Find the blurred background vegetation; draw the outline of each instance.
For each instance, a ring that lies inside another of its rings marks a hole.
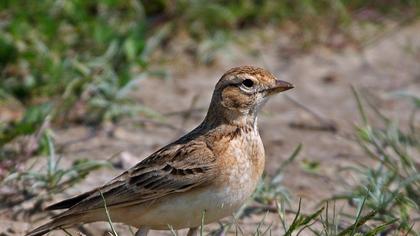
[[[46,189],[62,190],[62,186],[72,183],[105,163],[78,162],[69,170],[59,170],[51,137],[52,129],[78,124],[99,128],[106,122],[116,123],[123,117],[137,115],[150,116],[159,119],[160,115],[146,106],[136,103],[128,96],[138,80],[153,77],[166,77],[166,72],[158,67],[171,62],[165,58],[165,53],[181,38],[189,42],[182,47],[187,60],[206,65],[212,63],[214,49],[223,47],[227,43],[238,39],[234,33],[268,26],[278,28],[290,35],[298,52],[309,50],[312,46],[323,44],[338,50],[350,44],[361,48],[372,39],[359,34],[356,28],[374,25],[379,33],[388,19],[403,24],[416,19],[420,12],[420,0],[304,0],[300,1],[246,0],[223,1],[185,0],[107,0],[100,1],[86,0],[1,0],[0,5],[0,181],[14,171],[17,163],[39,153],[47,154],[50,164],[47,175],[39,176],[26,172],[21,176],[42,179]],[[360,135],[371,143],[372,134]],[[364,132],[373,132],[368,126]],[[409,222],[405,222],[405,228],[410,228]],[[343,198],[352,198],[350,193]],[[386,222],[393,218],[387,215]],[[413,164],[409,164],[410,172]]]
[[[5,157],[4,146],[18,137],[35,133],[47,121],[59,126],[75,122],[98,126],[105,120],[114,122],[122,116],[137,114],[153,115],[153,111],[131,101],[127,98],[127,94],[138,79],[146,77],[151,74],[164,76],[164,72],[150,70],[150,64],[165,63],[164,57],[153,57],[154,52],[166,47],[179,35],[186,34],[198,45],[204,41],[221,41],[234,40],[232,33],[246,28],[259,27],[269,24],[279,27],[293,26],[297,29],[291,32],[299,40],[295,42],[302,50],[317,43],[331,43],[321,37],[327,31],[342,35],[353,42],[357,40],[349,29],[356,21],[360,26],[364,21],[380,25],[386,18],[403,19],[411,19],[419,13],[419,0],[394,1],[330,0],[279,1],[261,0],[215,1],[193,0],[161,0],[157,1],[119,0],[90,1],[78,0],[67,1],[53,0],[28,1],[22,0],[5,0],[0,3],[0,96],[2,103],[14,107],[16,112],[2,115],[0,127],[0,157]],[[200,47],[192,47],[193,52]],[[224,46],[220,43],[212,46]]]

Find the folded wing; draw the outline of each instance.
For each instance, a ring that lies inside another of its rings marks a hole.
[[[93,190],[50,206],[48,210],[70,208],[56,217],[83,213],[104,207],[105,201],[108,208],[120,207],[151,202],[168,195],[180,192],[185,192],[196,187],[203,186],[212,180],[218,175],[216,166],[216,159],[212,151],[208,147],[204,141],[196,141],[183,144],[176,144],[165,147],[155,153],[103,186]]]

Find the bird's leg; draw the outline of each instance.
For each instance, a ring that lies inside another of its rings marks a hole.
[[[187,234],[187,236],[197,236],[198,228],[199,227],[194,227],[196,228],[190,228]]]
[[[150,229],[146,227],[142,227],[140,228],[139,228],[137,232],[136,231],[135,236],[147,236],[149,230]]]

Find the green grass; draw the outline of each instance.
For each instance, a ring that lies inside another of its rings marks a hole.
[[[129,94],[136,86],[136,81],[154,75],[165,74],[164,71],[151,70],[149,65],[159,65],[163,58],[151,59],[155,51],[165,50],[171,40],[176,39],[179,34],[186,33],[196,45],[188,48],[194,50],[195,59],[204,62],[211,62],[217,49],[224,46],[228,40],[232,40],[235,31],[261,26],[293,24],[299,28],[294,42],[298,44],[302,40],[302,45],[316,43],[324,28],[337,34],[346,32],[347,25],[356,18],[351,14],[360,10],[374,11],[385,16],[397,18],[408,13],[416,14],[419,10],[419,4],[417,0],[396,1],[389,4],[375,4],[383,1],[359,1],[355,0],[329,1],[306,0],[302,1],[262,1],[244,0],[227,2],[223,1],[186,0],[130,1],[107,0],[103,1],[85,1],[81,0],[67,1],[43,0],[31,2],[20,0],[5,0],[0,3],[0,12],[3,16],[0,31],[0,99],[7,103],[12,103],[23,109],[23,115],[15,118],[0,125],[0,154],[5,157],[4,146],[24,135],[30,135],[38,131],[46,117],[50,116],[52,126],[62,126],[74,122],[97,126],[105,121],[116,122],[123,116],[144,115],[158,116],[151,109],[135,103],[131,100]]]
[[[282,184],[285,169],[296,159],[302,149],[303,145],[299,144],[288,158],[280,166],[275,172],[274,176],[270,176],[265,174],[259,184],[253,196],[254,201],[264,205],[275,205],[275,202],[281,201],[290,202],[290,193]]]
[[[400,128],[397,123],[384,115],[372,104],[368,102],[368,110],[364,104],[364,101],[356,90],[353,89],[361,116],[362,123],[356,126],[356,135],[358,143],[367,156],[373,162],[369,165],[361,164],[344,169],[355,174],[359,184],[348,183],[350,191],[343,194],[334,196],[333,199],[338,200],[345,200],[353,204],[357,204],[363,201],[365,209],[376,212],[374,219],[378,222],[385,224],[394,221],[392,224],[396,232],[412,235],[419,235],[412,230],[413,225],[418,224],[420,197],[420,171],[418,168],[418,160],[414,157],[420,153],[420,137],[416,131],[413,123],[408,124],[409,130],[405,131]],[[413,117],[420,106],[417,102],[418,98],[414,97]],[[368,118],[368,111],[375,115],[376,121],[372,123]],[[411,117],[410,122],[414,122],[415,118]]]
[[[73,162],[71,166],[67,168],[61,168],[60,161],[62,157],[57,155],[55,145],[52,137],[51,130],[47,130],[42,137],[42,142],[45,142],[47,161],[45,167],[40,169],[40,167],[34,165],[23,171],[13,171],[5,179],[0,182],[0,186],[4,187],[6,186],[12,189],[14,196],[23,195],[26,197],[21,201],[26,201],[35,198],[39,201],[42,201],[47,199],[53,194],[61,192],[82,180],[92,171],[104,167],[110,167],[109,163],[105,161],[99,161],[84,159],[79,159]],[[6,207],[9,200],[13,203],[14,199],[13,199],[8,199],[8,195],[0,196]]]
[[[12,102],[24,109],[24,116],[0,125],[0,148],[23,135],[29,135],[38,131],[48,115],[53,126],[61,126],[70,122],[81,122],[87,125],[99,125],[104,121],[114,122],[124,115],[154,114],[152,110],[135,103],[126,95],[135,87],[136,81],[148,76],[148,52],[152,51],[152,44],[147,41],[155,38],[146,32],[144,18],[140,8],[134,2],[110,1],[94,2],[80,1],[60,1],[46,0],[32,2],[18,1],[1,1],[0,10],[6,18],[4,26],[0,28],[0,94],[5,103]]]
[[[107,206],[105,197],[104,197],[102,192],[100,190],[100,194],[102,198],[104,203],[104,207],[107,218],[107,220],[109,224],[111,230],[110,235],[113,236],[118,236],[118,234],[115,229],[113,225],[113,223]]]

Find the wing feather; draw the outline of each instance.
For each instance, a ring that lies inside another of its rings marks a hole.
[[[205,142],[195,141],[184,144],[178,144],[170,145],[158,151],[136,165],[115,178],[105,185],[87,193],[74,197],[80,201],[58,216],[62,216],[72,214],[76,214],[104,207],[104,202],[101,193],[104,197],[108,208],[152,202],[170,194],[188,191],[193,188],[207,184],[217,176],[216,159],[214,155]]]

